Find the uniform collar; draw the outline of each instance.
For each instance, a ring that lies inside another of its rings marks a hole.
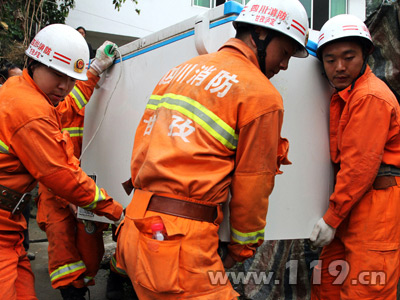
[[[372,72],[372,71],[369,66],[367,64],[364,74],[357,79],[355,83],[353,88],[351,90],[351,85],[350,85],[346,88],[336,93],[340,96],[341,100],[342,99],[346,102],[348,101],[358,86],[362,85],[367,79]]]
[[[256,55],[246,43],[239,39],[235,38],[231,38],[217,51],[226,51],[240,53],[243,55],[255,65],[260,69],[259,64]]]

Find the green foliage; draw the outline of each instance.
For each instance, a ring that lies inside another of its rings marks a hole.
[[[69,11],[69,10],[73,8],[75,4],[75,0],[66,0],[58,1],[58,5],[55,0],[51,0],[53,1],[43,1],[43,12],[45,12],[43,21],[44,21],[43,27],[50,24],[61,23],[65,23],[65,19],[67,18]]]
[[[69,12],[75,6],[75,0],[0,0],[0,59],[6,59],[23,67],[25,60],[24,52],[31,40],[40,29],[50,24],[60,23],[64,24]],[[119,11],[122,5],[127,0],[113,0],[114,7]],[[131,0],[136,4],[139,2],[136,0]],[[137,8],[136,11],[139,15],[140,12]]]
[[[23,66],[24,62],[24,51],[35,34],[39,30],[47,25],[57,23],[64,23],[70,9],[74,7],[75,0],[14,0],[12,1],[0,0],[0,19],[1,23],[0,32],[0,58],[5,59]]]
[[[4,24],[8,25],[8,30],[7,34],[12,38],[16,38],[17,39],[22,40],[24,36],[23,33],[23,29],[22,25],[23,19],[23,1],[19,0],[15,1],[11,1],[1,2],[0,13],[0,19],[4,28]],[[3,40],[3,34],[2,36],[2,42]]]
[[[120,10],[120,9],[122,5],[122,4],[126,2],[126,0],[113,0],[114,8],[118,10],[119,12]],[[140,10],[139,9],[135,9],[136,13],[139,14],[140,14]],[[136,4],[138,4],[138,1],[137,0],[133,0],[131,1],[135,3]]]

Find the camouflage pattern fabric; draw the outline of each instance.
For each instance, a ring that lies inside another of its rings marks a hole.
[[[310,299],[310,287],[312,268],[317,262],[319,255],[319,251],[310,251],[308,240],[280,240],[278,241],[266,241],[259,247],[255,256],[238,265],[228,271],[230,280],[234,288],[240,295],[241,300],[300,300]]]
[[[381,5],[383,1],[381,0],[366,0],[366,14],[367,18],[372,14],[378,10]],[[387,0],[386,2],[388,2]]]
[[[370,57],[368,62],[373,72],[388,85],[400,103],[400,4],[398,0],[392,1],[394,0],[367,0],[367,18],[365,22],[371,32],[371,36],[375,46],[375,51]]]

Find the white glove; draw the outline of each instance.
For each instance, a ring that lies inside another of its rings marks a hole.
[[[326,223],[322,217],[314,226],[312,233],[311,232],[310,240],[313,247],[322,247],[328,245],[333,239],[335,235],[336,231],[336,229],[327,224]]]
[[[95,59],[91,62],[90,67],[91,68],[98,73],[98,75],[102,74],[103,72],[113,64],[117,47],[117,45],[109,41],[106,41],[97,49]]]
[[[114,224],[117,228],[123,220],[125,216],[124,213],[125,212],[122,212],[119,220],[115,221],[114,220]]]

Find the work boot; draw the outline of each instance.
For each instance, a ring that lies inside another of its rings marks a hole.
[[[123,284],[125,280],[126,279],[115,272],[114,272],[110,270],[110,273],[108,279],[107,278],[106,296],[108,300],[119,300],[123,299],[124,292],[124,288]]]
[[[63,298],[63,300],[86,300],[85,295],[88,290],[88,288],[86,287],[81,288],[77,288],[73,286],[69,286],[65,288],[61,288],[60,291]]]
[[[36,257],[34,253],[32,252],[27,252],[27,256],[30,261],[33,260],[35,260]]]

